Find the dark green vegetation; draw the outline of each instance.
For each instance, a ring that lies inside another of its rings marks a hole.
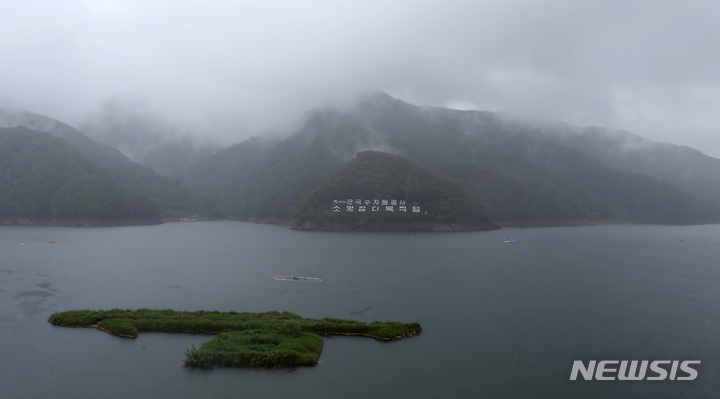
[[[196,367],[270,367],[312,365],[317,364],[322,347],[322,340],[317,334],[361,335],[383,340],[393,340],[418,333],[422,330],[418,323],[381,322],[364,323],[352,320],[330,318],[318,319],[303,318],[293,313],[272,311],[263,313],[156,310],[145,309],[129,310],[115,309],[107,311],[81,310],[69,311],[52,314],[48,320],[55,325],[73,327],[96,327],[115,335],[134,338],[141,332],[177,332],[201,334],[218,334],[215,338],[205,343],[197,350],[194,346],[186,351],[185,365]]]
[[[430,229],[447,230],[482,230],[498,228],[489,220],[491,213],[488,205],[459,184],[426,170],[402,157],[375,151],[365,151],[360,153],[300,202],[295,209],[297,228],[308,229],[405,230]],[[357,207],[351,212],[347,212],[344,205],[336,213],[333,209],[334,200],[345,199],[348,193],[354,193],[354,198],[371,199],[389,199],[402,200],[406,208],[403,213],[397,205],[389,213],[382,206],[376,211],[371,211],[371,206],[367,206],[364,212],[358,212]],[[417,206],[422,212],[412,212],[412,206]]]
[[[94,163],[87,159],[79,150],[63,140],[46,133],[20,127],[6,129],[0,127],[0,222],[21,224],[23,220],[44,224],[98,224],[159,223],[161,214],[158,205],[145,196],[127,191],[100,172]]]
[[[181,217],[206,218],[219,218],[221,214],[212,201],[183,187],[178,180],[158,175],[149,168],[136,164],[111,147],[99,144],[71,127],[47,117],[29,113],[11,113],[0,109],[0,125],[15,126],[20,125],[51,134],[40,135],[28,129],[11,128],[1,130],[3,158],[0,162],[5,167],[2,179],[0,202],[3,206],[0,215],[0,223],[93,225],[158,223],[161,219],[173,220]],[[63,189],[71,198],[60,194]]]
[[[243,331],[220,334],[202,345],[200,349],[193,347],[185,351],[185,365],[193,367],[209,368],[216,367],[265,367],[270,368],[284,366],[312,366],[318,364],[323,342],[319,335],[305,332],[284,333],[273,331],[247,330]]]
[[[324,109],[309,113],[302,129],[282,142],[268,143],[250,140],[226,149],[194,166],[181,178],[188,186],[217,200],[225,212],[237,219],[263,221],[292,219],[294,206],[316,190],[326,192],[328,186],[319,187],[329,178],[333,189],[344,188],[352,192],[330,194],[355,199],[373,189],[356,184],[343,186],[333,177],[346,164],[362,151],[372,150],[399,155],[431,172],[457,183],[489,206],[493,219],[507,225],[545,225],[595,223],[610,221],[667,224],[690,224],[720,221],[720,176],[720,161],[686,148],[656,143],[606,129],[572,127],[564,124],[522,120],[501,114],[414,106],[378,93],[366,98],[350,110]],[[305,211],[322,207],[326,198],[317,197],[318,203],[304,203],[296,209],[302,218]],[[373,169],[366,182],[371,185],[384,174],[393,172]],[[436,214],[447,210],[435,209]]]
[[[320,184],[333,172],[337,170],[355,154],[338,155],[325,143],[323,137],[311,137],[309,132],[304,131],[278,144],[263,143],[255,139],[251,139],[218,152],[214,156],[192,165],[186,173],[179,177],[182,182],[195,191],[204,193],[215,200],[226,216],[232,219],[260,222],[272,222],[289,223],[292,218],[291,211],[299,200]]]

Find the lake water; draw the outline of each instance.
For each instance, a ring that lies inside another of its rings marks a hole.
[[[513,229],[485,232],[449,233],[329,233],[288,231],[287,227],[233,222],[199,222],[115,228],[0,227],[0,398],[302,398],[640,398],[715,397],[720,390],[720,226],[603,226]],[[147,333],[134,340],[116,337],[94,329],[55,327],[46,321],[52,312],[76,309],[144,308],[191,310],[250,311],[287,310],[309,318],[333,317],[372,320],[420,321],[423,334],[388,343],[361,337],[327,337],[318,367],[268,370],[235,369],[197,370],[182,367],[183,350],[211,338],[205,335]],[[701,360],[696,381],[569,381],[573,360]],[[323,283],[274,281],[272,275],[322,276]],[[519,242],[503,244],[509,236]]]

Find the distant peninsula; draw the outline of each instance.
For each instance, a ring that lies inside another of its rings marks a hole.
[[[403,157],[376,151],[365,151],[360,153],[301,201],[295,209],[296,223],[292,229],[318,231],[465,231],[492,230],[500,228],[490,220],[491,211],[486,203],[460,185],[446,178],[430,172]]]
[[[192,347],[186,350],[184,364],[190,367],[210,368],[221,367],[265,367],[269,368],[303,366],[312,366],[318,363],[323,341],[320,335],[355,335],[390,341],[419,333],[423,330],[418,323],[383,322],[366,323],[353,320],[331,318],[315,319],[304,318],[294,313],[273,311],[261,313],[204,311],[187,311],[139,309],[135,310],[114,309],[109,311],[97,310],[76,310],[54,313],[47,319],[51,324],[67,327],[93,327],[121,337],[136,338],[140,332],[177,332],[197,334],[218,334],[214,338],[206,342],[199,348]]]

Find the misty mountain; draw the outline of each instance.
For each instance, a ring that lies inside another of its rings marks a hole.
[[[159,223],[161,214],[157,204],[145,196],[129,192],[110,180],[100,172],[98,166],[73,145],[48,133],[19,126],[14,128],[0,128],[0,222],[4,224],[114,225],[123,224],[146,224]]]
[[[600,160],[605,164],[618,171],[647,174],[662,181],[666,181],[679,188],[716,204],[720,199],[720,159],[710,157],[695,149],[683,146],[655,142],[625,131],[593,127],[580,128],[568,126],[564,126],[552,130],[540,129],[539,133],[546,135],[548,139],[558,144],[579,150]]]
[[[186,133],[179,132],[176,128],[155,117],[141,104],[131,104],[116,99],[104,103],[102,109],[87,119],[80,127],[83,132],[96,141],[116,149],[133,161],[151,168],[158,173],[163,175],[172,176],[189,165],[215,152],[220,146],[204,142]]]
[[[232,219],[289,223],[291,217],[290,212],[300,199],[332,173],[336,171],[356,153],[352,143],[356,140],[352,126],[348,126],[340,143],[333,142],[334,127],[310,121],[303,130],[280,142],[265,142],[258,139],[250,139],[218,152],[214,155],[194,165],[180,178],[187,186],[216,200],[224,213]],[[342,148],[344,144],[351,147]]]
[[[713,190],[703,186],[712,184],[711,170],[720,175],[716,160],[691,151],[692,157],[663,158],[664,150],[675,150],[673,146],[662,145],[635,152],[626,163],[615,162],[614,148],[627,148],[608,130],[569,127],[563,124],[544,123],[539,124],[506,115],[480,111],[460,111],[440,108],[415,106],[395,99],[383,93],[374,93],[348,109],[326,108],[309,112],[301,129],[283,141],[261,144],[256,140],[249,140],[226,149],[195,165],[181,178],[188,186],[217,200],[224,211],[238,219],[284,221],[291,218],[291,211],[297,203],[361,151],[374,150],[401,156],[438,175],[454,180],[490,206],[494,220],[515,225],[569,224],[609,221],[652,223],[700,223],[718,220],[717,199]],[[347,198],[356,198],[356,193],[346,193]],[[661,162],[662,168],[651,168]]]
[[[166,218],[188,217],[192,216],[219,217],[219,212],[212,201],[183,187],[178,180],[158,175],[151,169],[140,165],[131,161],[117,150],[111,147],[96,142],[70,126],[46,116],[25,112],[11,112],[0,109],[0,125],[5,127],[24,126],[35,130],[47,132],[70,144],[80,151],[85,159],[93,164],[98,174],[102,175],[105,180],[127,192],[137,194],[150,199],[159,207],[162,216]]]

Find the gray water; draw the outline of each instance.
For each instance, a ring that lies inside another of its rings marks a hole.
[[[139,227],[96,228],[0,227],[0,398],[382,398],[634,398],[715,397],[720,388],[720,225],[679,227],[659,226],[603,226],[517,229],[464,233],[317,233],[289,231],[286,227],[233,222],[198,222]],[[318,367],[269,370],[234,369],[198,370],[182,367],[183,351],[211,338],[205,335],[147,333],[134,340],[115,337],[94,329],[53,327],[46,320],[52,312],[76,309],[144,308],[253,311],[288,310],[312,318],[331,317],[373,320],[419,321],[425,330],[420,335],[388,343],[361,337],[327,337]],[[568,381],[573,360],[701,360],[696,381]],[[323,283],[275,281],[272,275],[322,276]],[[509,236],[519,242],[503,244]]]

